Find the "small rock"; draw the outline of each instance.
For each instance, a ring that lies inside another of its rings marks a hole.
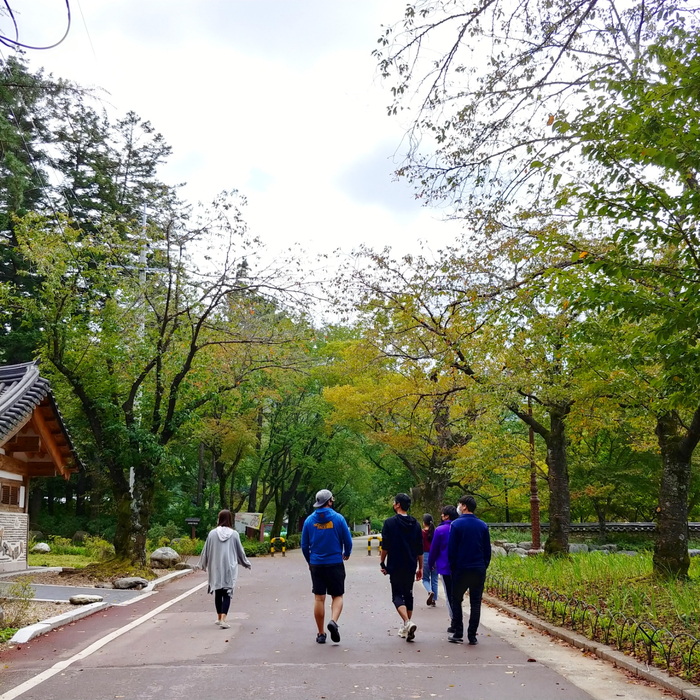
[[[32,552],[37,553],[49,553],[51,550],[50,546],[47,543],[39,542],[32,548]]]
[[[153,568],[171,568],[180,561],[180,556],[176,551],[169,547],[161,547],[153,552],[150,557],[150,563]]]
[[[80,530],[75,532],[72,538],[73,545],[83,544],[89,535],[90,534],[84,531]]]
[[[118,579],[113,582],[113,587],[120,590],[131,589],[140,589],[145,587],[148,585],[148,581],[141,577],[127,577]]]
[[[28,535],[29,539],[40,540],[44,538],[44,533],[38,530],[29,530]]]
[[[522,558],[526,558],[528,555],[528,550],[525,550],[518,547],[516,547],[508,551],[508,555],[511,556],[519,556]]]
[[[611,554],[611,551],[607,550],[599,549],[595,550],[592,550],[591,554],[594,554],[598,556],[606,556]]]
[[[492,543],[492,545],[503,548],[505,541],[503,540],[493,540]]]
[[[194,567],[192,565],[186,562],[179,562],[173,567],[177,570],[186,570],[191,569]]]
[[[94,595],[80,594],[78,595],[74,595],[69,598],[70,603],[74,605],[85,605],[104,601],[102,596]]]
[[[506,551],[510,551],[516,548],[518,544],[509,542],[504,542],[502,546]]]
[[[688,552],[690,557],[693,557],[700,556],[700,549],[689,549]]]
[[[601,549],[602,549],[600,545],[590,544],[588,546],[589,551],[601,551]]]
[[[601,546],[601,549],[606,551],[613,552],[617,552],[618,550],[618,545],[614,544],[606,544]]]
[[[507,552],[503,547],[492,544],[491,547],[492,556],[506,556]]]
[[[577,553],[584,553],[589,551],[587,544],[573,543],[569,544],[568,551],[570,554]]]
[[[638,552],[637,551],[629,550],[624,550],[617,552],[619,554],[629,556],[638,556]]]
[[[522,542],[518,543],[518,547],[525,550],[530,550],[532,547],[532,542],[530,541],[525,541],[527,542]]]

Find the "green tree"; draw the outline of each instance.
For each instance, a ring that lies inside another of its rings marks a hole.
[[[217,396],[234,389],[235,382],[219,384],[205,373],[212,349],[236,345],[245,340],[226,323],[227,305],[232,298],[278,290],[282,272],[270,269],[258,278],[239,274],[245,256],[253,252],[255,243],[248,241],[239,211],[229,197],[222,197],[198,218],[173,210],[169,227],[148,229],[149,257],[147,271],[137,265],[142,244],[141,234],[126,236],[116,229],[103,228],[98,236],[88,236],[65,220],[50,221],[35,215],[26,217],[17,232],[20,250],[42,281],[39,293],[29,299],[17,288],[9,290],[10,302],[43,327],[41,354],[64,402],[76,402],[86,430],[85,440],[90,456],[108,473],[118,520],[115,545],[118,555],[143,562],[157,474],[167,458],[167,446],[196,410]],[[217,266],[208,261],[199,266],[192,256],[194,250],[208,249]]]

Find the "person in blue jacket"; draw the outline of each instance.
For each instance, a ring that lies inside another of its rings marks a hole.
[[[321,644],[326,642],[326,634],[324,630],[326,593],[332,596],[331,619],[327,626],[331,639],[335,644],[340,641],[338,619],[342,611],[345,579],[344,561],[349,559],[352,549],[352,536],[345,519],[333,510],[334,499],[331,490],[323,489],[316,493],[315,512],[308,517],[303,525],[301,546],[304,557],[309,565],[312,581],[312,591],[315,597],[314,606],[314,616],[318,630],[316,641]]]
[[[461,496],[457,508],[460,515],[450,526],[447,552],[452,581],[452,632],[448,638],[451,643],[463,643],[463,624],[462,601],[467,590],[469,591],[470,607],[470,614],[467,633],[469,644],[474,645],[478,644],[477,636],[486,572],[491,560],[491,550],[489,529],[485,523],[474,515],[476,508],[476,499],[472,496]]]

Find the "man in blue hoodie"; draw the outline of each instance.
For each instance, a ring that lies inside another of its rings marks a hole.
[[[470,646],[478,644],[477,637],[486,572],[491,560],[491,550],[489,529],[485,523],[474,515],[477,505],[474,496],[465,496],[460,497],[457,509],[460,515],[451,525],[448,542],[448,558],[452,579],[452,632],[447,640],[454,643],[463,643],[463,624],[462,601],[467,590],[469,591],[470,613],[467,635]]]
[[[324,630],[326,593],[331,595],[331,619],[327,626],[333,642],[338,643],[340,639],[338,620],[343,608],[345,573],[344,561],[349,559],[352,549],[352,536],[344,518],[333,510],[334,497],[330,490],[324,489],[316,493],[315,512],[308,517],[303,525],[301,546],[304,557],[309,565],[312,581],[312,591],[315,597],[314,608],[314,615],[318,630],[316,641],[321,644],[326,643],[326,634]]]

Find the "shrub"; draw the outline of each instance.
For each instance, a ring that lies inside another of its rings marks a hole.
[[[51,536],[48,538],[52,554],[63,555],[85,555],[85,548],[82,546],[74,545],[69,538],[58,536]]]
[[[98,537],[89,536],[85,539],[84,546],[85,552],[88,557],[100,560],[104,560],[114,556],[115,552],[114,546],[110,543]]]
[[[170,541],[177,538],[181,536],[181,532],[177,525],[171,520],[166,525],[163,529],[163,535]]]
[[[27,577],[20,577],[11,584],[6,590],[5,596],[2,600],[2,605],[5,616],[5,626],[12,628],[17,628],[21,626],[28,611],[32,600],[35,594],[31,584],[31,578]]]
[[[183,538],[176,541],[171,542],[171,547],[182,556],[197,556],[201,554],[204,545],[204,541],[197,539],[193,540],[190,538]]]

